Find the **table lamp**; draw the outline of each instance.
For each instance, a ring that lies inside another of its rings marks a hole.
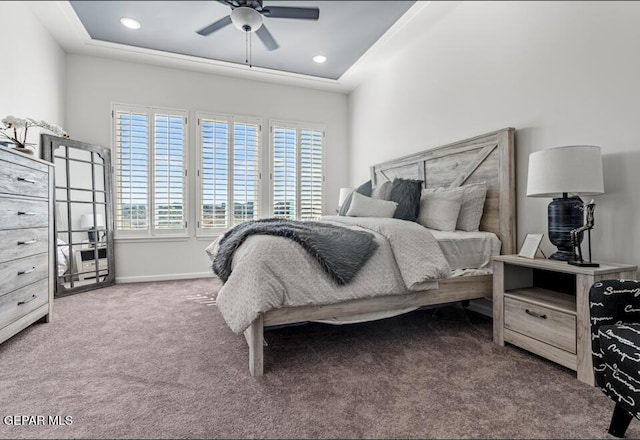
[[[340,187],[338,206],[338,211],[337,209],[338,212],[348,197],[354,190],[353,188],[347,187],[342,187],[341,189]]]
[[[89,240],[92,244],[96,242],[96,230],[100,229],[105,227],[105,220],[103,214],[95,214],[96,222],[94,222],[94,214],[85,214],[81,216],[80,223],[80,227],[87,230]]]
[[[583,200],[579,197],[604,194],[601,149],[596,146],[581,145],[558,147],[531,153],[529,157],[527,192],[527,196],[534,197],[553,197],[548,206],[548,236],[551,243],[559,249],[548,258],[553,260],[568,261],[574,260],[574,244],[571,238],[571,231],[583,226],[584,222]],[[577,246],[582,242],[582,233],[579,234]]]

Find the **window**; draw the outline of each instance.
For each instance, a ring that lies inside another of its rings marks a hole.
[[[145,236],[175,234],[185,234],[187,225],[186,216],[186,129],[187,120],[186,112],[175,110],[144,108],[116,105],[113,110],[115,166],[116,206],[116,235],[121,236]]]
[[[324,130],[319,127],[310,127],[304,124],[274,122],[271,126],[272,176],[272,193],[273,215],[280,218],[293,219],[312,219],[323,214],[323,184],[324,180],[322,155],[323,151]]]
[[[199,200],[198,229],[200,233],[212,232],[218,229],[226,229],[246,221],[260,218],[260,146],[261,124],[260,120],[231,116],[198,114],[199,157]]]

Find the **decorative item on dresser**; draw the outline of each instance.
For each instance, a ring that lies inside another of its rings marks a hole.
[[[525,258],[515,255],[493,256],[493,337],[496,344],[503,346],[508,342],[576,371],[578,380],[594,386],[594,380],[592,364],[589,289],[595,282],[609,278],[634,278],[638,266],[603,262],[598,268],[573,266],[561,261]]]
[[[53,196],[54,177],[52,164],[19,153],[12,149],[0,148],[0,244],[0,325],[0,342],[4,341],[38,320],[44,319],[48,323],[52,318],[54,284],[53,221],[52,223],[54,205]]]
[[[584,203],[579,196],[592,195],[598,195],[604,193],[602,162],[600,147],[584,145],[557,147],[532,153],[529,157],[527,192],[527,196],[536,197],[554,197],[548,206],[548,238],[559,250],[548,258],[555,260],[568,261],[575,260],[574,253],[575,248],[570,235],[571,231],[582,226],[584,218],[582,207]],[[575,241],[579,247],[582,240],[582,233],[579,233]]]

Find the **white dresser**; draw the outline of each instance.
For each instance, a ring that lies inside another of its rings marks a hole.
[[[53,198],[54,182],[53,164],[0,146],[0,343],[4,341],[38,320],[50,321],[52,317],[54,282],[54,202]]]

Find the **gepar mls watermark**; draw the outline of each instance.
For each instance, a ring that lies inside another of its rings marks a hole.
[[[73,425],[73,416],[55,416],[33,415],[10,415],[2,417],[3,424],[10,426],[49,426],[54,425],[58,426]]]

